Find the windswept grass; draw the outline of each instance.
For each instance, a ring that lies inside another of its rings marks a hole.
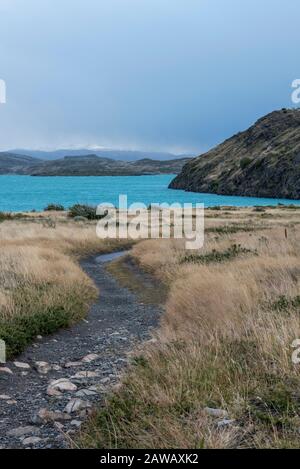
[[[26,217],[6,216],[0,228],[0,338],[6,341],[8,359],[18,354],[39,335],[50,334],[63,327],[67,327],[85,316],[92,301],[97,296],[97,291],[92,282],[79,267],[77,259],[93,252],[107,252],[128,246],[128,242],[111,241],[107,242],[99,240],[96,236],[95,225],[87,223],[80,225],[67,219],[66,215],[56,214],[50,217],[42,214],[33,214]]]
[[[279,208],[273,209],[274,219],[272,226],[250,231],[221,230],[208,233],[200,262],[181,262],[185,256],[190,256],[180,240],[152,240],[141,242],[134,247],[133,254],[140,266],[166,284],[169,290],[165,313],[162,318],[161,325],[154,337],[155,341],[138,351],[130,369],[123,381],[123,386],[112,394],[103,408],[98,410],[83,430],[80,439],[81,447],[107,448],[299,448],[300,409],[300,366],[292,363],[293,341],[300,337],[300,266],[299,229],[289,224],[287,240]],[[215,262],[213,252],[226,253],[234,243],[250,251],[243,255],[226,256],[227,262]],[[233,423],[221,427],[221,418],[212,417],[206,412],[205,407],[224,409]],[[244,209],[236,213],[247,222],[251,212]],[[217,210],[215,220],[209,219],[210,226],[220,226],[218,219],[222,212]]]

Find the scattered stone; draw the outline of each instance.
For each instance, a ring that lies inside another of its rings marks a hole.
[[[91,407],[91,403],[89,401],[85,401],[77,398],[72,398],[74,399],[71,399],[63,411],[69,414],[83,410]]]
[[[21,374],[21,376],[25,376],[24,377],[28,375],[28,372],[26,371],[22,371]]]
[[[70,392],[75,391],[77,390],[77,386],[68,379],[66,378],[62,378],[51,382],[47,389],[47,394],[50,396],[60,396],[62,391],[63,392]]]
[[[29,369],[31,368],[29,364],[27,363],[19,362],[15,361],[17,362],[14,362],[14,365],[18,368],[25,369]]]
[[[82,424],[83,423],[79,420],[73,420],[69,423],[73,426],[76,426],[77,428],[81,428],[80,427]]]
[[[41,335],[37,335],[36,339],[38,340],[42,340],[43,338]]]
[[[37,367],[37,371],[41,374],[47,374],[51,369],[51,365],[49,363],[42,361],[38,361],[34,363]]]
[[[62,431],[64,427],[65,426],[61,423],[56,421],[55,423],[54,421],[54,426],[60,431]]]
[[[41,408],[38,413],[33,419],[34,422],[39,421],[51,422],[55,421],[64,420],[70,420],[70,416],[60,411],[50,411],[45,408]]]
[[[56,397],[58,398],[62,396],[62,394],[59,390],[49,387],[47,389],[47,395],[50,397]]]
[[[7,367],[0,367],[0,372],[1,372],[9,374],[13,374],[13,372]]]
[[[77,379],[86,378],[92,378],[97,377],[99,376],[99,372],[95,371],[81,371],[77,373],[71,377]]]
[[[89,354],[85,356],[82,360],[82,362],[86,363],[90,363],[90,362],[94,361],[99,358],[99,355],[97,354],[92,354],[94,353],[90,354]]]
[[[159,341],[155,338],[152,338],[148,340],[147,343],[150,344],[152,343],[153,344],[157,343]]]
[[[230,426],[232,426],[235,422],[235,420],[225,419],[222,420],[217,423],[217,427],[220,428],[224,428]]]
[[[0,395],[0,400],[9,400],[12,398],[10,396],[6,395]]]
[[[19,427],[14,429],[7,432],[7,436],[12,437],[21,437],[30,434],[38,434],[40,431],[40,429],[36,427],[32,426],[26,426],[24,427]]]
[[[83,389],[81,390],[76,392],[76,396],[79,397],[86,397],[98,395],[99,394],[95,391],[90,389]]]
[[[64,366],[66,367],[64,368],[68,368],[82,366],[82,362],[80,361],[76,361],[78,362],[67,362]]]
[[[6,401],[6,404],[11,405],[16,405],[17,403],[17,401],[15,400],[10,400]]]
[[[42,441],[42,439],[38,437],[28,437],[30,438],[25,438],[22,442],[23,445],[26,446],[31,445],[29,446],[34,445],[35,445]]]
[[[52,364],[52,369],[55,371],[59,371],[63,368],[62,367],[56,364],[54,364],[53,366]]]
[[[213,417],[220,418],[225,418],[228,416],[228,412],[225,410],[221,409],[217,409],[206,407],[204,410],[207,414]]]

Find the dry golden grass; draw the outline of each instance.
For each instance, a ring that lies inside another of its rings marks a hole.
[[[6,341],[8,356],[16,355],[39,334],[50,334],[60,327],[66,327],[84,317],[91,302],[95,298],[97,291],[92,282],[84,273],[78,265],[78,258],[93,252],[106,252],[126,246],[127,242],[109,241],[102,241],[97,238],[94,223],[76,223],[68,219],[65,214],[38,214],[28,215],[23,219],[3,221],[0,225],[0,337]],[[55,224],[46,223],[49,218],[55,220]]]
[[[206,243],[199,256],[206,255],[205,259],[184,260],[187,253],[181,240],[151,240],[138,243],[133,250],[133,256],[142,268],[156,276],[168,285],[169,293],[161,325],[155,336],[156,341],[146,346],[137,356],[121,388],[110,397],[105,408],[98,411],[80,437],[84,447],[177,448],[190,448],[299,447],[300,407],[300,366],[292,363],[292,342],[300,336],[300,236],[298,226],[300,212],[295,209],[267,209],[263,216],[252,209],[226,210],[227,215],[220,211],[208,211]],[[218,427],[219,419],[209,416],[204,410],[207,406],[226,410],[233,424],[223,428]],[[257,218],[253,231],[240,230],[230,235],[223,229],[217,233],[208,229],[218,226],[252,225],[252,218]],[[232,256],[232,245],[240,245],[248,251]],[[216,252],[226,255],[216,261]]]

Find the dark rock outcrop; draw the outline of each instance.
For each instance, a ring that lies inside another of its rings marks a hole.
[[[170,188],[205,193],[214,193],[222,195],[230,195],[279,198],[300,199],[300,109],[284,110],[275,111],[259,120],[249,129],[234,136],[210,151],[187,163],[183,168],[181,172],[170,184]]]

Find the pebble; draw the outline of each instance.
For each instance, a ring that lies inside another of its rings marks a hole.
[[[50,364],[46,362],[42,361],[39,361],[35,362],[35,364],[37,367],[37,371],[41,374],[47,374],[51,369],[52,368]]]
[[[31,368],[29,364],[27,363],[19,362],[15,361],[14,364],[17,368],[25,369],[29,369]]]
[[[50,411],[45,408],[41,408],[43,409],[40,409],[37,415],[33,418],[34,422],[37,421],[43,421],[50,422],[62,420],[68,420],[70,419],[69,415],[66,414],[60,411]]]
[[[52,370],[57,371],[59,371],[63,368],[59,365],[55,364],[53,365],[52,366]]]
[[[63,411],[69,414],[83,410],[91,407],[91,403],[89,401],[85,401],[77,398],[72,398],[74,399],[71,399]]]
[[[30,438],[25,438],[22,442],[23,445],[25,446],[29,445],[33,445],[37,444],[42,441],[42,439],[38,437],[28,437]]]
[[[60,378],[62,379],[55,380],[51,382],[50,383],[47,389],[47,394],[50,396],[61,395],[61,392],[72,392],[77,390],[77,386],[68,379],[66,378]]]
[[[30,426],[26,426],[24,427],[19,427],[14,429],[7,432],[7,436],[14,437],[21,437],[30,434],[36,434],[40,432],[40,429],[37,427]]]
[[[99,376],[99,372],[95,371],[79,371],[73,376],[71,377],[76,379],[87,378],[92,378],[97,377]]]
[[[225,418],[228,416],[228,412],[227,411],[222,409],[218,409],[206,407],[204,410],[207,414],[213,417],[220,418]]]
[[[217,423],[217,427],[220,428],[229,427],[227,426],[232,426],[235,422],[235,420],[225,419],[222,420]]]
[[[85,356],[82,360],[82,362],[86,363],[90,363],[90,362],[94,361],[99,358],[99,355],[95,354],[89,354]]]
[[[83,389],[76,392],[76,394],[77,397],[86,397],[98,395],[98,393],[96,391],[88,389]]]
[[[1,372],[9,374],[13,374],[13,372],[7,367],[0,367],[0,372]]]
[[[82,366],[82,362],[80,361],[76,362],[67,362],[64,366],[66,367],[64,368],[68,368]]]
[[[69,423],[73,426],[76,426],[77,428],[81,428],[80,427],[82,424],[83,423],[79,420],[73,420]]]

